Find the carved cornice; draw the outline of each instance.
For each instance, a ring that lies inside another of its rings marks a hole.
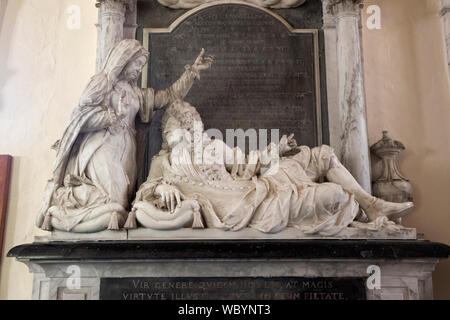
[[[362,4],[363,0],[329,0],[329,2],[327,8],[328,13],[335,15],[346,13],[359,13],[359,9],[361,4]]]
[[[441,16],[443,16],[450,12],[450,0],[440,0],[440,12]]]
[[[191,9],[204,4],[216,2],[217,4],[224,3],[229,3],[232,1],[224,0],[158,0],[159,3],[170,8],[175,9]],[[241,0],[241,2],[246,3],[254,4],[262,7],[269,8],[292,8],[297,7],[305,3],[307,0]]]
[[[136,6],[136,1],[138,0],[95,0],[96,2],[96,7],[99,8],[101,7],[111,11],[124,10],[132,11],[135,10]]]

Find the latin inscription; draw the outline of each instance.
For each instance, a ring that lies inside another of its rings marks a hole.
[[[364,278],[103,278],[101,282],[100,299],[129,300],[350,300],[365,299]]]
[[[313,146],[319,143],[316,102],[315,67],[314,33],[291,33],[279,20],[258,9],[239,5],[223,5],[208,8],[190,17],[170,33],[150,33],[149,38],[149,49],[151,53],[149,68],[148,86],[157,89],[164,89],[171,85],[183,71],[186,64],[192,64],[201,49],[205,48],[207,53],[215,56],[215,61],[211,70],[201,73],[201,81],[195,85],[185,99],[196,107],[204,120],[206,129],[211,128],[221,129],[224,138],[226,129],[269,129],[279,129],[281,135],[293,132],[299,144]]]

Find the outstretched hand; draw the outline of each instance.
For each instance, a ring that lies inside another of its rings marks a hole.
[[[195,61],[193,65],[194,70],[199,71],[209,69],[212,65],[213,59],[214,57],[210,55],[206,55],[205,57],[205,50],[203,47],[199,55]]]
[[[279,146],[279,151],[280,155],[283,155],[296,148],[297,148],[297,143],[295,139],[294,138],[294,133],[293,133],[288,136],[284,135],[283,135],[280,141]]]

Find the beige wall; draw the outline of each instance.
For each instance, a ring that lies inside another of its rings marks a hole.
[[[363,30],[363,45],[365,64],[369,141],[371,145],[381,138],[381,131],[386,128],[393,137],[403,142],[408,149],[400,155],[400,169],[413,185],[416,210],[403,220],[405,225],[417,228],[427,239],[450,244],[450,195],[448,187],[450,180],[450,85],[448,81],[445,59],[445,54],[437,0],[369,0],[366,4],[378,4],[382,10],[382,30]],[[434,276],[435,297],[450,299],[450,260],[439,263]]]
[[[12,154],[15,158],[5,244],[5,252],[15,245],[30,242],[38,232],[34,226],[35,215],[39,206],[45,182],[49,177],[54,156],[49,146],[60,137],[81,91],[94,70],[95,57],[97,12],[92,0],[1,0],[0,11],[0,148],[0,153]],[[438,13],[437,0],[369,0],[366,4],[379,4],[382,9],[382,29],[371,31],[364,29],[364,51],[370,143],[377,141],[383,129],[389,130],[393,136],[405,143],[408,149],[401,156],[400,169],[412,181],[417,208],[404,222],[409,226],[417,227],[428,239],[450,243],[450,213],[450,197],[444,185],[450,181],[450,149],[447,144],[450,137],[450,92],[445,67],[441,28]],[[0,282],[0,299],[27,299],[31,297],[32,278],[25,266],[10,259],[2,259]],[[434,275],[436,298],[450,298],[450,262],[441,262]],[[66,8],[73,4],[79,5],[82,13],[81,30],[68,30]]]
[[[14,156],[12,181],[4,250],[3,254],[15,245],[31,242],[34,235],[38,232],[34,226],[35,215],[39,207],[45,184],[50,175],[55,153],[49,147],[59,138],[68,122],[70,114],[89,78],[95,70],[96,42],[96,31],[97,11],[92,0],[1,0],[0,53],[0,154],[10,154]],[[2,259],[0,282],[0,299],[31,299],[32,278],[26,266],[11,259]],[[69,16],[65,11],[72,4],[79,5],[82,13],[81,30],[69,30],[66,23]]]

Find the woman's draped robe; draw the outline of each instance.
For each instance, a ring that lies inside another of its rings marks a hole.
[[[57,142],[57,157],[55,163],[53,175],[46,188],[43,206],[37,220],[37,226],[42,227],[46,215],[56,218],[61,229],[69,231],[82,222],[94,219],[104,214],[116,212],[125,220],[128,200],[135,187],[136,173],[136,141],[134,128],[126,125],[116,127],[114,111],[110,106],[104,106],[104,100],[108,100],[108,94],[98,95],[97,92],[106,90],[107,83],[96,75],[90,81],[78,107],[73,112],[70,123],[66,129],[61,140]],[[150,88],[141,89],[135,86],[134,91],[139,100],[139,106],[130,112],[139,113],[142,122],[149,123],[155,110],[164,107],[176,100],[184,98],[199,75],[187,68],[185,72],[170,88],[156,92]],[[123,150],[118,150],[116,139],[123,139]],[[121,158],[116,157],[117,152],[122,152]]]

